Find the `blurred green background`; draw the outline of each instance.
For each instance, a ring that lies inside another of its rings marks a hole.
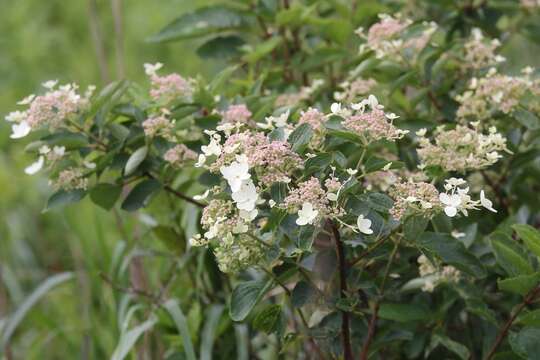
[[[23,153],[24,141],[15,142],[9,139],[10,130],[8,122],[0,122],[0,342],[6,314],[13,312],[44,279],[56,273],[75,270],[77,274],[75,281],[63,284],[51,291],[28,312],[11,341],[11,356],[15,359],[63,359],[68,354],[78,354],[72,358],[109,358],[118,340],[117,307],[111,288],[99,277],[100,272],[108,273],[115,265],[115,258],[124,239],[112,215],[92,205],[88,199],[63,210],[41,213],[50,191],[45,177],[24,175],[23,169],[34,159]],[[17,1],[3,0],[0,13],[0,115],[3,119],[6,114],[16,109],[15,103],[27,95],[38,91],[41,83],[50,79],[59,79],[61,83],[76,82],[84,88],[91,83],[101,87],[108,80],[119,79],[118,34],[115,30],[114,0],[25,0]],[[216,62],[200,62],[195,53],[197,41],[166,44],[151,44],[144,40],[183,12],[213,2],[206,0],[164,0],[158,1],[120,0],[123,39],[120,59],[126,78],[145,84],[143,62],[165,62],[165,72],[208,76],[223,65]],[[96,40],[92,36],[92,25],[98,24],[101,38],[98,42],[104,53],[102,59],[105,65],[100,68],[96,48]],[[128,217],[125,222],[129,234],[136,232],[136,222]]]

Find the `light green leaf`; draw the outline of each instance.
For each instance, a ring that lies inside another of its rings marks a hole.
[[[258,330],[268,333],[268,334],[279,331],[280,324],[282,321],[282,309],[281,305],[277,304],[270,304],[263,308],[255,317],[253,321],[253,327]]]
[[[215,340],[217,327],[224,308],[223,305],[213,305],[207,312],[207,319],[204,326],[201,339],[200,354],[200,360],[212,360],[212,355],[213,345]]]
[[[245,61],[249,63],[254,63],[262,59],[269,54],[282,43],[283,39],[280,37],[275,36],[258,44],[253,48],[244,47],[248,52],[241,58]]]
[[[124,175],[127,176],[131,175],[137,168],[145,159],[148,153],[148,147],[145,145],[133,152],[126,163],[124,171]]]
[[[169,314],[173,319],[178,330],[182,338],[185,354],[187,360],[197,360],[194,349],[189,330],[186,319],[177,301],[173,299],[168,299],[162,306],[167,310]]]
[[[244,14],[237,10],[223,5],[214,5],[207,7],[199,8],[194,11],[182,15],[163,28],[160,32],[149,39],[150,42],[167,42],[182,39],[197,37],[211,34],[228,30],[238,29],[246,25],[246,18]]]
[[[429,319],[430,315],[429,311],[422,306],[414,304],[383,303],[380,306],[378,314],[381,319],[391,320],[401,322],[420,321]]]
[[[46,279],[27,297],[24,300],[17,308],[14,313],[9,316],[5,325],[4,325],[0,340],[0,356],[5,348],[5,347],[9,342],[13,334],[26,315],[38,302],[42,298],[54,288],[59,285],[74,278],[74,274],[70,272],[59,273]]]
[[[518,318],[518,322],[524,325],[538,327],[540,327],[540,309],[536,309],[525,314]]]
[[[127,357],[131,350],[141,335],[152,328],[158,320],[153,316],[147,320],[128,331],[121,334],[119,342],[110,360],[121,360]]]
[[[532,226],[524,224],[517,224],[512,226],[512,227],[517,233],[520,239],[522,239],[527,247],[537,256],[540,257],[540,232]]]
[[[520,275],[515,277],[509,278],[502,280],[498,280],[498,285],[499,289],[505,291],[519,294],[523,296],[525,295],[532,289],[540,284],[540,273],[536,273],[529,275]]]
[[[230,58],[239,54],[240,52],[239,47],[245,44],[244,40],[240,36],[230,35],[228,36],[219,36],[209,40],[200,46],[196,51],[198,56],[204,59],[214,58],[215,59],[225,59]]]
[[[513,351],[519,354],[524,356],[528,359],[539,359],[540,349],[540,329],[537,328],[527,327],[522,329],[519,333],[512,333],[509,337],[509,341],[511,345]]]
[[[512,113],[516,120],[524,126],[530,130],[535,130],[540,129],[540,119],[533,113],[523,108],[518,108]]]

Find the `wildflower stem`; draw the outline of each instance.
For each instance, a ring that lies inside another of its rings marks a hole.
[[[501,344],[504,339],[507,335],[509,330],[520,313],[526,306],[532,304],[540,293],[540,285],[538,285],[526,295],[522,303],[517,306],[513,314],[505,324],[499,333],[490,351],[485,359],[488,360],[492,359],[496,351]]]
[[[190,197],[185,195],[174,189],[168,185],[164,184],[163,189],[172,194],[181,199],[182,199],[199,207],[204,207],[206,206],[202,203]],[[156,177],[151,174],[152,173],[146,172],[145,173],[146,176],[152,179],[156,179]]]
[[[347,264],[345,250],[341,241],[339,230],[335,223],[330,220],[329,224],[332,230],[338,260],[340,283],[340,295],[342,299],[345,298],[348,290],[347,283]],[[350,321],[349,312],[345,311],[342,311],[342,322],[341,326],[342,330],[342,342],[345,360],[353,360],[350,334]]]

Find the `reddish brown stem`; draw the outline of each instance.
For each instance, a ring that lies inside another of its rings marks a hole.
[[[330,221],[329,224],[330,224],[335,244],[336,251],[338,259],[340,286],[340,294],[341,298],[345,298],[348,289],[347,286],[347,264],[345,250],[341,241],[339,230],[334,222]],[[342,322],[341,326],[342,330],[342,342],[345,360],[353,360],[350,331],[350,318],[348,312],[342,310]]]
[[[513,314],[505,324],[499,333],[490,351],[485,359],[490,360],[495,354],[498,348],[507,335],[509,330],[520,313],[526,306],[534,302],[536,298],[540,293],[540,287],[539,285],[527,294],[524,300],[515,310]]]
[[[377,319],[378,319],[379,302],[376,302],[373,311],[372,315],[370,319],[368,327],[368,331],[366,339],[363,345],[362,350],[360,356],[360,360],[367,360],[368,358],[369,352],[369,348],[374,337],[376,330]]]

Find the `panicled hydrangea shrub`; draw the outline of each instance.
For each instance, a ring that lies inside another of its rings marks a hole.
[[[180,168],[184,166],[188,163],[194,162],[198,158],[197,153],[192,150],[188,148],[183,144],[177,144],[172,148],[166,151],[164,155],[164,160],[168,163],[175,168]]]
[[[142,125],[144,132],[147,137],[153,138],[157,136],[160,136],[170,141],[175,141],[174,128],[174,122],[168,118],[166,113],[161,113],[161,114],[150,117],[143,122]]]
[[[351,81],[346,81],[340,84],[341,91],[334,93],[334,99],[339,102],[352,103],[356,102],[362,97],[364,97],[372,93],[377,84],[376,80],[370,78],[366,79],[358,78]]]
[[[483,169],[496,163],[502,157],[501,152],[509,152],[506,146],[506,139],[497,131],[495,127],[490,127],[488,134],[484,134],[476,127],[472,127],[457,125],[454,129],[446,130],[444,126],[440,126],[435,129],[433,134],[434,144],[427,138],[425,128],[416,133],[419,137],[419,148],[417,151],[423,165],[432,166],[438,166],[447,171],[452,171],[465,172],[469,170],[476,170]]]

